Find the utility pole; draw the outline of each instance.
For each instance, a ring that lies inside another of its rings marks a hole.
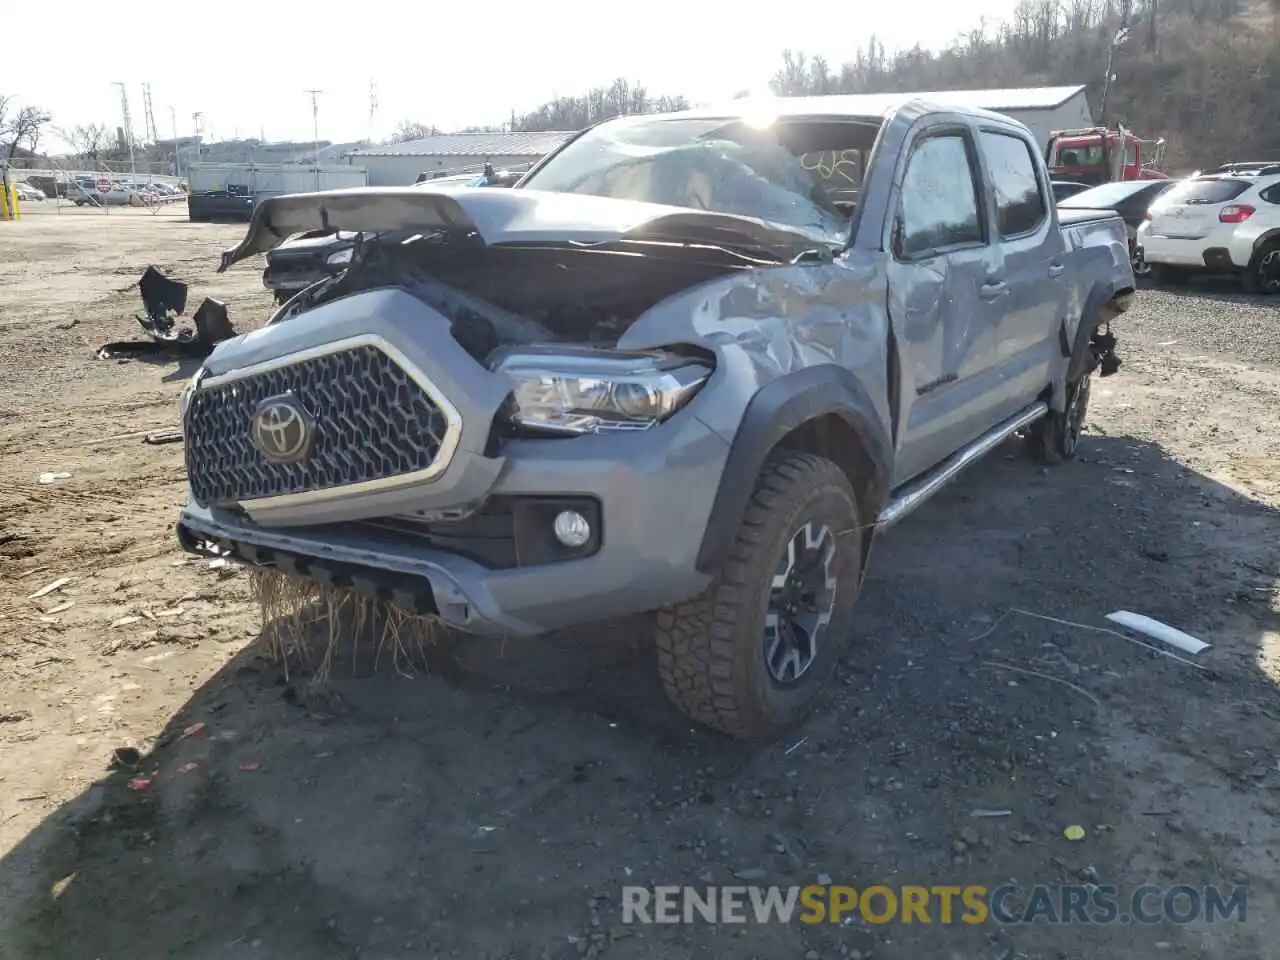
[[[1122,25],[1115,34],[1109,46],[1106,64],[1106,72],[1104,77],[1099,106],[1099,119],[1103,126],[1107,126],[1107,110],[1108,98],[1115,76],[1113,68],[1116,51],[1129,39],[1129,29],[1128,25]]]
[[[174,161],[175,177],[181,178],[180,154],[178,140],[178,133],[176,119],[176,111],[174,105],[168,107],[170,114],[173,138],[174,152]]]
[[[123,127],[123,131],[128,150],[130,163],[131,181],[136,181],[136,166],[134,150],[134,137],[131,122],[126,85],[122,82],[114,82],[114,85],[120,88]]]
[[[313,121],[313,158],[316,187],[318,192],[320,188],[320,176],[318,152],[319,148],[318,125],[318,97],[324,91],[316,89],[308,89],[303,92],[309,95],[311,102]]]
[[[143,83],[144,114],[147,140],[154,143],[160,139],[156,122],[154,117],[150,84],[148,83]]]
[[[377,94],[376,85],[374,79],[370,77],[369,92],[370,109],[369,112],[369,139],[372,143],[374,133],[376,116],[378,109]]]
[[[200,137],[201,139],[201,123],[204,115],[202,111],[197,111],[192,114],[194,129],[196,156],[196,163],[201,162],[202,151]]]

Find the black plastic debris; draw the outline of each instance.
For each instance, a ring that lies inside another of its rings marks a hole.
[[[160,445],[183,442],[184,436],[182,430],[171,430],[169,431],[159,431],[150,433],[144,436],[143,443],[150,445]]]
[[[192,318],[195,325],[197,340],[205,343],[216,344],[236,336],[237,334],[230,322],[227,308],[224,302],[211,298],[206,298],[197,309]]]
[[[144,313],[135,316],[138,322],[149,336],[150,340],[111,342],[98,349],[98,359],[132,359],[146,357],[185,359],[202,359],[208,356],[217,344],[238,335],[230,321],[225,303],[212,298],[204,299],[193,317],[194,329],[178,327],[178,318],[185,312],[188,296],[188,285],[165,274],[152,264],[144,272],[137,285],[143,302]]]
[[[174,324],[174,318],[185,311],[188,289],[186,284],[168,277],[152,264],[144,272],[138,283],[146,318],[138,317],[139,323],[148,331],[164,332],[170,330]]]

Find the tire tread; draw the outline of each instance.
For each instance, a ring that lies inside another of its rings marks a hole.
[[[825,458],[808,453],[785,450],[770,456],[762,472],[721,570],[709,588],[697,597],[662,608],[657,614],[656,639],[659,672],[668,697],[693,720],[737,738],[753,739],[771,732],[745,701],[735,682],[737,661],[740,654],[739,631],[757,601],[750,588],[754,568],[774,558],[761,556],[776,537],[773,530],[790,505],[813,496],[816,491],[836,485],[847,492],[852,504],[852,489],[840,468]]]

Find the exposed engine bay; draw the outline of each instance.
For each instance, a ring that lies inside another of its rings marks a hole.
[[[543,342],[566,342],[603,347],[611,346],[642,313],[666,298],[729,273],[787,262],[766,251],[739,252],[719,246],[623,240],[605,244],[562,243],[486,245],[473,235],[460,237],[443,231],[430,235],[367,235],[358,246],[352,265],[340,276],[306,289],[287,303],[270,321],[281,322],[307,309],[357,292],[384,287],[400,287],[429,304],[452,322],[455,339],[481,363],[498,347]]]

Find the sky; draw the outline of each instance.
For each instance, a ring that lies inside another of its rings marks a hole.
[[[620,77],[644,84],[652,94],[683,94],[695,103],[718,101],[744,89],[763,90],[789,47],[840,64],[874,35],[889,49],[942,46],[983,19],[999,22],[1011,13],[1016,0],[899,0],[889,3],[730,4],[727,0],[649,0],[623,5],[556,0],[418,6],[382,0],[356,3],[273,0],[243,7],[219,8],[197,3],[166,5],[129,30],[64,30],[50,43],[34,42],[31,31],[11,33],[0,56],[0,95],[15,95],[21,105],[39,105],[53,116],[45,149],[67,148],[55,132],[88,123],[121,124],[120,82],[125,84],[135,136],[145,135],[143,84],[150,83],[154,119],[160,138],[196,133],[195,111],[203,114],[199,130],[208,139],[261,136],[269,140],[311,141],[314,123],[308,89],[318,89],[318,138],[335,142],[388,136],[400,120],[418,121],[447,130],[469,125],[496,124],[558,96],[576,95]],[[58,9],[67,23],[88,23],[105,9],[82,0],[66,0]],[[219,66],[196,52],[199,37],[208,36],[224,59]],[[248,39],[239,49],[217,37],[221,26]],[[376,89],[377,112],[370,118],[370,84]]]

